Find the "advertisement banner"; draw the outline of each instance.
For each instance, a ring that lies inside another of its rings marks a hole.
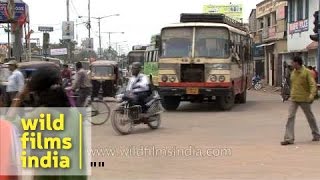
[[[62,39],[67,40],[73,40],[74,38],[74,22],[72,21],[64,21],[62,25]]]
[[[302,32],[308,31],[309,23],[308,19],[304,20],[297,21],[293,23],[289,24],[289,34],[301,33]]]
[[[7,3],[2,2],[1,4],[0,2],[0,23],[8,23],[14,21],[28,21],[28,6],[24,3],[14,3],[14,7],[11,5]],[[13,7],[16,10],[13,12],[9,11],[11,10],[9,9]]]
[[[53,56],[64,55],[68,54],[67,48],[62,48],[58,49],[52,49],[50,50],[50,54]]]
[[[243,19],[243,5],[241,4],[233,4],[229,5],[204,5],[203,10],[204,13],[215,13],[224,14],[229,17],[238,21],[242,21]]]
[[[276,12],[276,20],[280,20],[285,19],[286,11],[286,7],[284,6],[280,7],[279,7]]]

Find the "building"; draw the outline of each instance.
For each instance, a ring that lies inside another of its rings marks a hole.
[[[288,46],[288,50],[291,55],[298,54],[302,56],[304,60],[306,65],[317,66],[316,58],[317,60],[317,51],[318,43],[312,41],[309,36],[314,33],[313,30],[313,23],[314,19],[313,15],[315,11],[319,10],[319,0],[288,0],[288,40],[287,42]]]
[[[256,75],[259,75],[260,77],[264,77],[264,66],[265,61],[264,54],[264,47],[259,47],[262,45],[259,41],[261,40],[257,39],[259,37],[258,35],[257,28],[256,9],[253,9],[250,14],[249,21],[249,31],[251,36],[255,38],[253,48],[254,70]]]
[[[265,0],[260,3],[256,5],[255,15],[256,17],[256,29],[254,38],[256,46],[256,51],[259,52],[259,48],[264,48],[264,53],[256,54],[260,56],[262,55],[264,59],[264,78],[269,85],[274,86],[280,86],[282,81],[282,66],[283,60],[286,56],[288,52],[287,49],[287,22],[286,18],[287,6],[287,1],[277,0]]]

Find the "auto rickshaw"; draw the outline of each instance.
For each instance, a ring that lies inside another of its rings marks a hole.
[[[98,97],[100,92],[104,98],[105,97],[113,97],[115,96],[118,89],[119,85],[121,85],[120,75],[119,68],[117,62],[113,61],[104,60],[100,60],[98,61],[92,62],[90,66],[90,76],[92,83],[93,88],[92,89],[92,96],[94,97]]]

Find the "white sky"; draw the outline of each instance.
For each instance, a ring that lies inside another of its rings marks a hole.
[[[113,14],[120,14],[120,16],[106,18],[101,21],[101,32],[125,32],[125,34],[111,34],[111,43],[128,41],[120,44],[126,52],[132,45],[143,44],[148,44],[152,35],[159,33],[161,28],[168,24],[178,22],[181,13],[201,13],[204,4],[228,4],[231,2],[234,4],[243,3],[244,9],[244,20],[247,21],[251,10],[255,8],[256,4],[263,0],[231,0],[227,1],[223,0],[91,0],[91,17],[105,16]],[[42,34],[38,32],[38,25],[49,26],[53,26],[55,31],[51,33],[51,42],[58,42],[62,38],[61,23],[67,19],[66,0],[24,0],[29,6],[31,27],[35,32],[30,38],[40,38],[42,41]],[[88,0],[70,0],[70,20],[80,22],[87,21],[87,18],[83,19],[76,18],[80,15],[83,16],[88,16]],[[94,48],[98,49],[98,25],[97,20],[92,19],[92,24],[91,35],[94,39]],[[75,31],[78,36],[78,40],[88,37],[88,29],[82,24],[75,27]],[[102,48],[108,47],[108,34],[102,33]],[[4,31],[0,31],[0,38],[2,42],[6,42],[6,35]]]

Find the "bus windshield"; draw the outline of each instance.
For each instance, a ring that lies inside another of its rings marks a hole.
[[[165,58],[182,57],[190,57],[191,55],[192,49],[193,29],[192,27],[188,27],[186,28],[174,28],[164,29],[162,33],[162,54],[161,56]]]
[[[229,49],[230,51],[229,44],[229,35],[228,30],[224,28],[206,27],[202,27],[200,28],[196,28],[195,47],[195,57],[200,57],[221,58],[225,58],[229,57]]]
[[[142,65],[144,62],[144,51],[140,51],[142,52],[130,52],[128,56],[129,60],[129,63],[130,65],[135,62],[140,62]]]

